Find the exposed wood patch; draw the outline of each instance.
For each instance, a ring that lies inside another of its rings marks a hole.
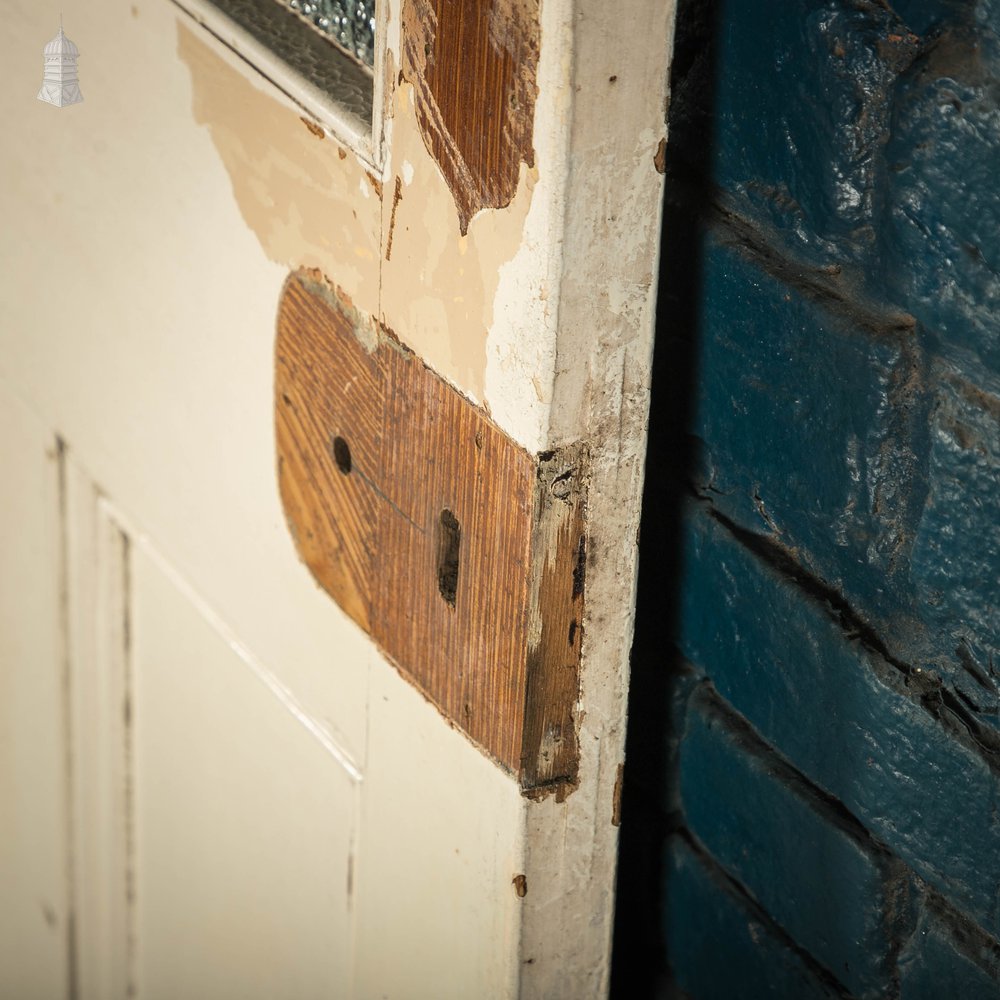
[[[582,478],[583,450],[578,448],[546,453],[540,457],[536,479],[535,522],[532,540],[531,585],[527,687],[525,701],[525,732],[522,768],[528,786],[538,788],[554,787],[561,794],[576,781],[578,756],[574,709],[578,694],[586,552],[584,495]]]
[[[623,788],[624,764],[618,764],[616,772],[616,776],[613,794],[612,807],[612,826],[619,827],[621,823],[622,795]]]
[[[395,179],[390,221],[386,243],[385,258],[388,262],[391,258],[392,244],[396,221],[396,214],[399,203],[402,199],[402,183],[401,178],[397,175]]]
[[[326,135],[325,130],[316,122],[304,116],[300,116],[300,119],[308,130],[315,136],[320,139],[324,139]]]
[[[500,208],[509,204],[516,190],[521,161],[533,167],[534,153],[532,140],[539,41],[538,0],[485,0],[476,4],[459,0],[404,0],[402,17],[402,77],[414,86],[418,119],[426,146],[439,165],[455,197],[463,235],[471,218],[482,207]]]
[[[534,457],[500,431],[484,411],[467,400],[315,272],[300,271],[287,280],[279,311],[276,353],[276,427],[280,494],[297,550],[319,583],[447,717],[536,794],[567,794],[576,781],[577,742],[574,709],[577,696],[585,582],[585,455],[578,447]]]
[[[660,139],[654,155],[654,166],[658,173],[664,174],[666,169],[666,137]]]

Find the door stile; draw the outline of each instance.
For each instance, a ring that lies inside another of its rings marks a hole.
[[[645,453],[663,181],[659,165],[666,134],[667,81],[675,12],[674,0],[627,0],[614,6],[590,0],[559,5],[572,27],[572,52],[565,92],[572,95],[563,165],[564,189],[554,383],[545,444],[549,449],[583,441],[590,454],[586,549],[587,610],[584,617],[578,710],[580,754],[578,787],[561,802],[555,797],[526,804],[526,891],[521,944],[520,997],[601,997],[608,989],[628,681],[636,583],[638,531]],[[546,26],[558,22],[558,16],[543,13],[543,47]]]

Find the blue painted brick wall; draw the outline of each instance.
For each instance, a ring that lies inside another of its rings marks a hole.
[[[899,957],[900,993],[903,1000],[940,1000],[945,997],[969,1000],[994,997],[1000,977],[1000,951],[994,943],[963,932],[961,926],[938,902],[931,900],[922,907],[914,930]]]
[[[890,956],[895,930],[891,917],[901,875],[887,854],[862,829],[798,776],[790,765],[772,752],[705,684],[697,686],[689,704],[679,762],[679,783],[688,830],[729,874],[840,983],[857,996],[879,997],[891,971]]]
[[[681,0],[672,87],[665,237],[648,481],[640,554],[640,593],[622,835],[622,876],[615,960],[617,996],[640,997],[622,976],[632,940],[641,940],[661,996],[716,997],[1000,998],[1000,0]],[[626,909],[639,899],[658,911],[656,941],[643,934],[650,912]]]
[[[714,181],[750,213],[779,232],[781,240],[814,261],[871,265],[877,256],[884,137],[893,108],[892,91],[901,69],[911,61],[920,43],[895,14],[879,3],[730,0],[722,5],[715,46],[717,70],[712,133],[714,155],[710,167]]]
[[[996,768],[942,703],[940,686],[925,674],[907,674],[850,633],[837,610],[821,595],[804,593],[799,584],[772,567],[710,515],[711,509],[692,501],[686,513],[687,539],[681,651],[691,664],[710,678],[722,696],[808,779],[839,800],[862,824],[943,893],[953,896],[991,933],[1000,932],[1000,782]],[[718,806],[719,822],[726,821],[724,804]]]
[[[665,930],[678,954],[683,954],[685,960],[677,964],[677,984],[688,996],[713,1000],[756,1000],[770,996],[794,997],[798,1000],[832,1000],[842,995],[836,985],[827,981],[802,952],[795,948],[759,907],[755,907],[716,867],[682,838],[674,835],[667,843],[669,894]],[[725,952],[720,954],[719,943],[725,941]]]

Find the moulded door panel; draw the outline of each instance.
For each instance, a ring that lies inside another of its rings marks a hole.
[[[218,626],[160,556],[141,544],[133,547],[129,615],[134,633],[131,652],[133,769],[136,877],[136,986],[142,997],[305,998],[333,996],[350,980],[354,857],[359,773],[348,770],[311,719],[274,689],[271,675]]]

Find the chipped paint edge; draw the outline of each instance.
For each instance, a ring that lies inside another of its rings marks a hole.
[[[533,141],[537,179],[522,232],[521,244],[513,257],[502,265],[493,303],[493,324],[488,333],[484,397],[497,423],[534,454],[551,448],[550,422],[553,402],[567,189],[563,172],[568,168],[572,103],[573,9],[569,0],[544,0],[539,13],[539,50]]]
[[[381,137],[381,90],[379,77],[374,78],[373,121],[367,124],[341,107],[332,97],[313,85],[275,55],[247,31],[207,0],[172,0],[179,10],[211,37],[216,44],[216,51],[228,50],[231,66],[233,56],[247,69],[266,80],[280,94],[283,103],[301,117],[303,112],[326,132],[352,151],[374,171],[381,173],[382,150]],[[380,69],[381,52],[377,57],[376,70]]]

